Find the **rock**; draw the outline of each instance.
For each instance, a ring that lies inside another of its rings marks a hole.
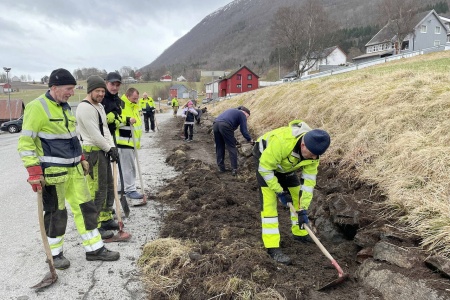
[[[404,248],[382,241],[376,244],[373,249],[373,258],[377,260],[382,260],[398,266],[404,268],[412,268],[418,264],[421,265],[421,260],[419,255],[416,251]]]
[[[437,270],[441,272],[445,276],[449,278],[450,278],[450,260],[447,258],[440,256],[431,256],[425,260],[426,265],[432,268],[433,270]]]
[[[443,300],[448,298],[440,292],[432,288],[432,283],[421,279],[419,280],[407,277],[399,273],[385,268],[383,264],[374,262],[372,259],[366,259],[358,269],[355,275],[358,280],[365,286],[376,290],[383,295],[384,299],[407,300]]]
[[[364,248],[357,253],[356,257],[356,261],[359,263],[363,263],[366,259],[374,257],[373,256],[373,249],[371,248]]]

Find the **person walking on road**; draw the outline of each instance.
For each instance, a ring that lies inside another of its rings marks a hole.
[[[182,115],[183,118],[185,119],[184,124],[184,133],[185,141],[190,143],[193,139],[194,129],[195,116],[199,115],[198,114],[197,110],[195,109],[192,101],[188,101],[185,108],[183,108]]]
[[[77,230],[81,237],[88,261],[96,260],[109,261],[114,261],[120,258],[119,252],[111,251],[105,248],[97,227],[97,212],[95,204],[91,199],[84,176],[89,172],[89,165],[82,155],[82,148],[76,132],[76,120],[67,101],[74,93],[74,89],[77,83],[71,73],[65,69],[55,69],[49,77],[49,91],[27,104],[24,114],[23,123],[23,129],[18,144],[18,150],[24,165],[27,169],[29,176],[28,181],[35,192],[42,191],[44,211],[44,219],[45,229],[56,269],[65,269],[70,266],[70,262],[63,254],[63,246],[68,216],[65,201],[69,203]]]
[[[236,139],[233,132],[239,127],[242,134],[248,142],[253,143],[253,141],[247,129],[247,119],[250,115],[250,110],[243,106],[239,107],[226,110],[215,119],[213,126],[214,137],[216,150],[216,158],[219,172],[224,172],[226,171],[224,159],[225,155],[225,146],[227,149],[229,154],[233,176],[236,176],[238,171],[238,164],[236,143]]]
[[[171,101],[171,103],[173,110],[173,116],[176,117],[178,111],[179,105],[179,103],[176,97],[173,97]]]
[[[150,128],[154,133],[155,131],[155,116],[156,106],[152,97],[149,97],[147,93],[145,91],[143,94],[143,99],[142,97],[139,101],[139,106],[142,113],[144,117],[144,121],[145,133],[149,133],[149,119],[150,121]]]
[[[140,148],[140,139],[142,134],[141,123],[138,100],[139,100],[139,91],[131,86],[121,98],[122,103],[121,106],[123,108],[121,116],[122,123],[119,128],[116,129],[116,139],[119,150],[120,159],[122,167],[124,183],[124,188],[126,195],[135,207],[145,203],[143,194],[137,192],[136,185],[136,162],[136,156],[134,151]],[[133,126],[134,132],[134,141],[133,139],[131,130],[131,126]],[[144,191],[144,187],[142,186],[140,191]]]
[[[276,261],[283,264],[291,264],[291,259],[280,250],[280,237],[277,206],[277,198],[286,207],[290,201],[297,210],[297,214],[291,212],[291,230],[294,240],[304,243],[311,241],[306,230],[301,228],[302,224],[308,223],[308,208],[312,199],[319,165],[319,157],[326,151],[330,144],[330,136],[326,131],[319,129],[312,129],[304,122],[300,120],[292,120],[288,126],[270,131],[258,138],[253,148],[253,155],[257,164],[256,176],[261,198],[262,240],[270,256]],[[301,179],[295,174],[296,170],[301,170]]]
[[[101,103],[104,97],[106,90],[106,85],[104,80],[98,75],[92,75],[87,80],[87,97],[78,105],[76,115],[78,125],[78,129],[83,143],[83,153],[90,166],[90,174],[86,176],[90,192],[91,198],[94,199],[98,213],[98,226],[102,239],[106,240],[112,238],[114,234],[111,230],[119,230],[119,224],[113,218],[113,206],[115,197],[114,193],[114,182],[112,174],[111,162],[119,162],[119,154],[107,125],[105,109]],[[115,241],[121,241],[118,234],[119,240],[116,237]]]

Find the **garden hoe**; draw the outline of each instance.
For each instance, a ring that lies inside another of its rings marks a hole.
[[[102,240],[106,243],[111,242],[116,242],[127,241],[131,238],[131,234],[128,233],[123,231],[124,224],[123,226],[123,224],[119,198],[117,190],[117,186],[118,185],[114,184],[114,192],[116,211],[116,215],[118,220],[119,230],[117,234],[112,237],[108,239],[106,239]],[[113,161],[113,175],[114,181],[116,184],[117,180],[117,163]]]
[[[138,156],[138,150],[136,146],[136,144],[135,133],[134,128],[131,124],[131,130],[133,142],[135,153],[136,159],[136,163],[139,175],[141,187],[141,191],[144,197],[143,196],[143,201],[139,204],[133,206],[139,206],[146,205],[147,203],[146,196],[144,191],[144,187],[142,174],[140,166],[140,164]]]
[[[43,211],[43,203],[42,190],[38,190],[37,195],[38,195],[37,199],[38,203],[38,216],[40,228],[41,236],[46,254],[47,258],[47,262],[49,265],[50,272],[46,274],[44,278],[37,284],[31,287],[38,290],[49,286],[56,282],[58,278],[54,265],[53,258],[50,247],[45,230]]]
[[[323,290],[334,286],[339,284],[343,282],[350,277],[349,276],[349,275],[344,273],[343,271],[336,261],[331,255],[325,248],[315,235],[311,229],[308,224],[303,224],[303,228],[307,230],[308,233],[313,240],[325,256],[330,260],[332,265],[335,267],[338,272],[338,278],[319,288],[317,289],[319,290]],[[298,214],[293,205],[291,202],[288,202],[289,207],[292,213],[297,214]]]

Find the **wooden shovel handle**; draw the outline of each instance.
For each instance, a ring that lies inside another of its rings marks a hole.
[[[54,262],[47,236],[45,229],[44,220],[43,201],[42,190],[38,188],[37,195],[38,213],[38,217],[40,229],[41,236],[48,262],[49,266],[51,272],[53,277],[56,277],[56,270],[54,266]]]
[[[119,199],[117,188],[117,164],[114,160],[113,165],[113,171],[114,189],[114,195],[116,210],[116,214],[118,221],[120,227],[122,223],[121,206]]]

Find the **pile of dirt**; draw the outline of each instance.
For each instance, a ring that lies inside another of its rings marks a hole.
[[[361,263],[367,259],[372,260],[372,247],[382,239],[403,247],[417,247],[418,240],[408,235],[403,238],[380,231],[387,221],[395,225],[395,216],[390,220],[379,220],[379,204],[384,201],[384,196],[373,186],[340,178],[336,165],[321,166],[313,201],[309,211],[311,221],[318,230],[318,237],[350,278],[338,286],[321,291],[316,289],[338,278],[338,272],[314,243],[303,244],[293,240],[290,230],[289,209],[278,205],[282,250],[291,257],[293,264],[288,266],[275,263],[268,255],[261,240],[260,203],[255,176],[255,164],[252,157],[241,156],[239,163],[239,176],[233,177],[230,172],[219,173],[215,164],[214,145],[211,134],[211,120],[203,120],[201,125],[197,125],[193,143],[184,143],[179,118],[175,118],[161,129],[161,146],[171,152],[166,161],[182,174],[170,181],[160,193],[153,195],[154,199],[172,207],[171,211],[164,217],[159,239],[146,245],[140,264],[147,275],[147,286],[151,299],[386,299],[390,298],[376,287],[366,283],[356,276]],[[447,282],[440,282],[440,277],[423,267],[423,263],[418,262],[416,267],[420,267],[422,272],[414,272],[415,268],[403,271],[412,281],[426,277],[437,276],[433,279],[437,290],[441,292],[448,288]],[[170,248],[183,249],[175,254]],[[381,268],[392,268],[387,263]]]

